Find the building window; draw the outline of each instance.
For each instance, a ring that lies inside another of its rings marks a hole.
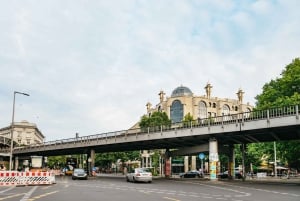
[[[244,118],[249,118],[250,117],[251,109],[249,108],[247,108],[245,113],[244,114]]]
[[[235,106],[235,111],[238,111],[238,106]]]
[[[231,119],[231,117],[227,115],[230,115],[230,107],[228,105],[224,105],[222,109],[223,109],[222,114],[224,116],[226,116],[222,118],[224,119],[222,120],[227,121]]]
[[[26,139],[27,143],[28,146],[30,143],[30,139]]]
[[[203,119],[206,118],[207,118],[207,107],[205,102],[201,101],[199,103],[199,118]]]
[[[224,105],[222,109],[224,109],[222,111],[222,115],[229,115],[230,113],[230,109],[228,105]]]
[[[181,122],[183,118],[183,106],[179,100],[174,100],[170,108],[170,115],[172,123],[174,123]]]

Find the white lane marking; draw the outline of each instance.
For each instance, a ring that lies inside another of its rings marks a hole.
[[[15,186],[11,186],[11,187],[6,189],[2,191],[0,191],[0,195],[1,194],[8,191],[13,190],[11,189],[15,188]]]
[[[39,186],[36,186],[32,188],[29,192],[24,195],[24,197],[19,201],[27,201],[32,194],[38,187]]]

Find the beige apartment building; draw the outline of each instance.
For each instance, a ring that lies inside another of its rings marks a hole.
[[[244,91],[240,88],[236,93],[236,99],[224,98],[217,97],[212,95],[212,90],[213,86],[208,82],[204,88],[205,94],[203,95],[195,95],[189,88],[184,86],[180,86],[174,89],[169,97],[165,95],[164,91],[159,91],[159,103],[152,107],[152,104],[148,102],[146,105],[146,115],[150,116],[152,112],[159,111],[165,112],[168,116],[172,123],[180,122],[184,119],[185,115],[190,114],[194,120],[199,120],[211,117],[215,117],[219,116],[236,114],[244,112],[249,112],[253,110],[253,106],[248,103],[244,103]],[[181,165],[183,170],[180,171],[186,171],[196,169],[196,156],[185,156],[185,157]],[[179,163],[173,165],[178,169]],[[138,128],[138,123],[134,126]],[[149,160],[147,156],[145,160]]]
[[[22,121],[20,122],[14,122],[13,131],[13,139],[16,144],[20,145],[24,145],[39,144],[44,142],[45,137],[37,127],[36,124],[32,123],[30,123],[27,121]],[[5,138],[7,139],[11,139],[11,126],[7,126],[9,127],[0,128],[0,136]]]

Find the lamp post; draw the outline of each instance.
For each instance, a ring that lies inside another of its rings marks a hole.
[[[274,141],[274,168],[275,178],[277,178],[277,158],[276,145],[276,141]]]
[[[92,160],[90,156],[88,159],[88,175],[91,176],[91,164]]]
[[[22,95],[29,96],[29,94],[15,91],[14,90],[13,106],[12,118],[11,127],[11,137],[10,152],[10,157],[9,170],[10,172],[12,168],[12,164],[13,148],[13,131],[14,121],[15,105],[15,98],[16,94],[20,94]]]

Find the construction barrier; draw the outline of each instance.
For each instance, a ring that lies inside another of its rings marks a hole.
[[[54,184],[55,182],[55,175],[49,172],[27,172],[7,171],[0,171],[0,186],[22,185],[35,185]]]

